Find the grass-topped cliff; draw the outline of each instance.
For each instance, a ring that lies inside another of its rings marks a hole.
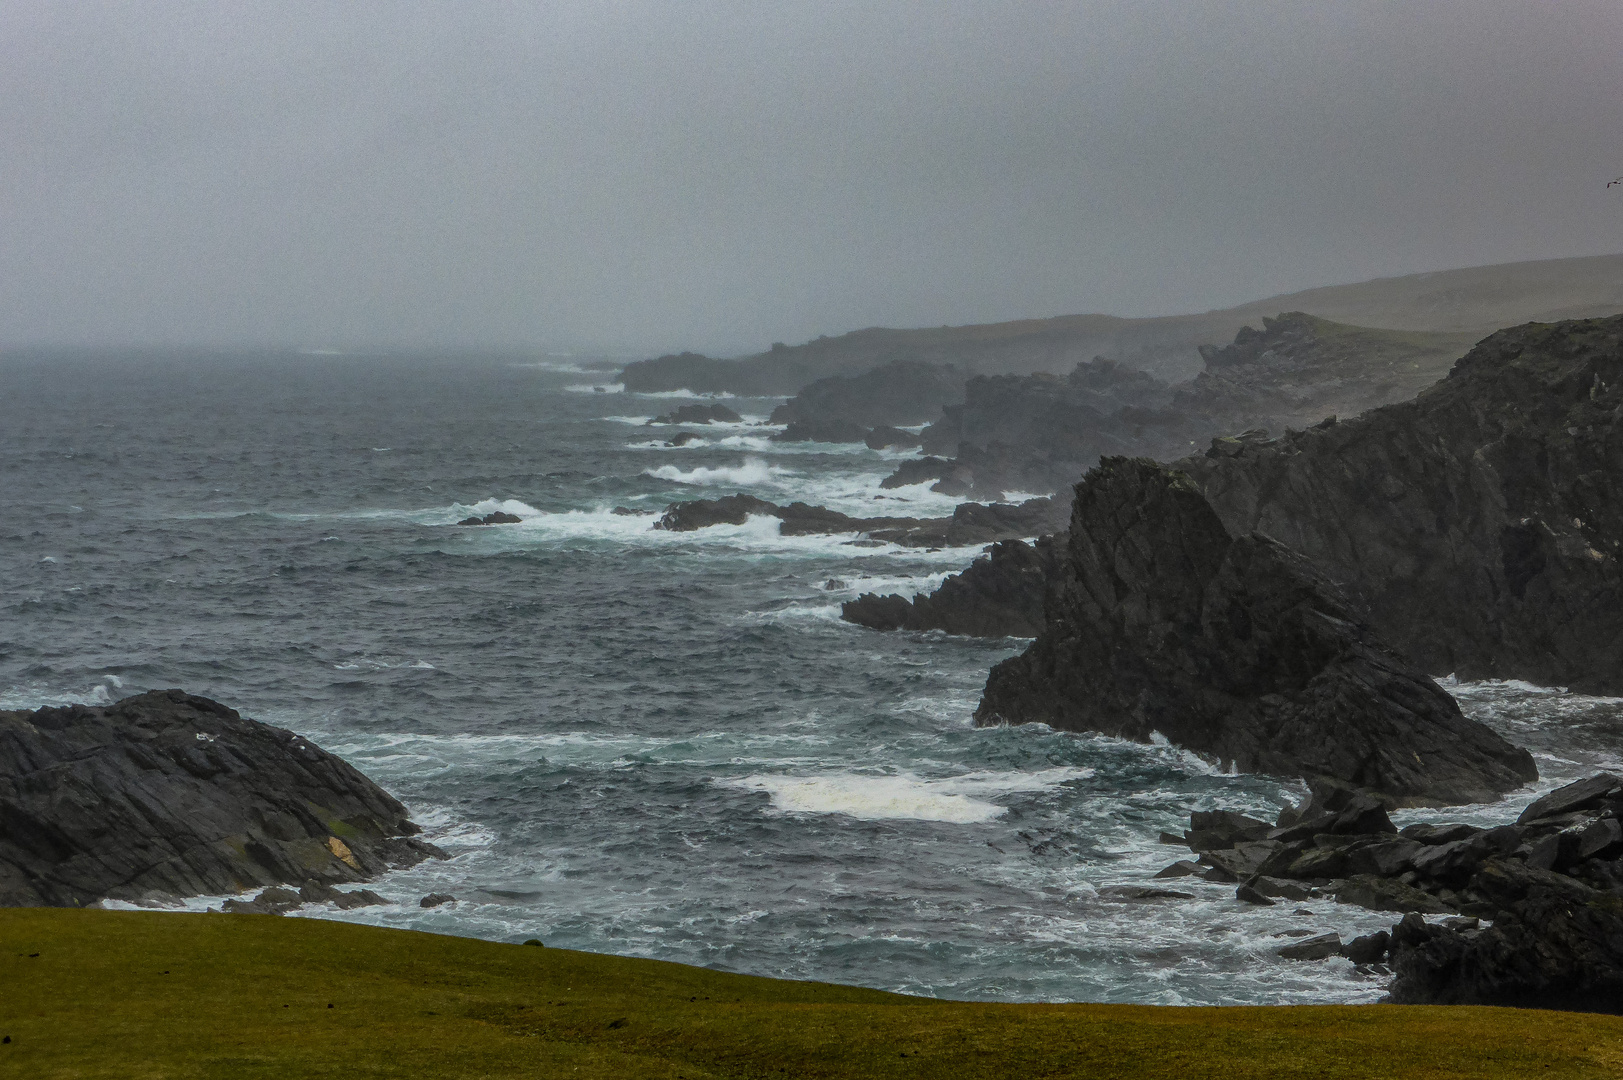
[[[624,379],[629,390],[656,391],[686,388],[699,392],[791,394],[818,378],[856,373],[897,360],[953,364],[969,374],[1063,372],[1099,354],[1175,382],[1199,371],[1198,346],[1229,342],[1241,327],[1282,311],[1299,311],[1335,322],[1406,331],[1462,335],[1466,345],[1498,329],[1522,323],[1607,316],[1623,311],[1623,254],[1514,263],[1408,275],[1295,292],[1206,313],[1137,318],[1092,314],[981,324],[910,329],[870,328],[795,345],[776,345],[767,352],[737,360],[718,360],[689,353],[636,362],[625,369]]]
[[[1623,1017],[1503,1009],[1393,1007],[1173,1008],[1091,1005],[1004,1005],[934,1001],[854,988],[747,977],[673,964],[300,919],[41,909],[0,910],[0,1037],[0,1075],[32,1078],[263,1077],[578,1077],[583,1078],[908,1077],[1319,1078],[1601,1078],[1623,1074]]]

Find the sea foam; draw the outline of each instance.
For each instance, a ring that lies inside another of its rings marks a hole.
[[[841,814],[862,820],[914,820],[966,824],[986,822],[1005,815],[1007,807],[975,797],[1044,790],[1073,779],[1092,776],[1092,769],[1063,767],[1031,772],[980,772],[950,778],[926,779],[907,773],[880,776],[843,771],[817,776],[758,775],[720,781],[721,786],[767,792],[774,810],[781,813]]]

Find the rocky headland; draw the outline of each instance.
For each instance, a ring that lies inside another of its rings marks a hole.
[[[143,902],[291,884],[302,887],[306,901],[351,897],[333,885],[365,881],[392,867],[408,866],[443,853],[420,839],[403,806],[350,765],[291,732],[254,721],[211,699],[172,690],[147,692],[106,706],[75,705],[0,714],[0,906],[82,906],[106,899]],[[301,894],[281,889],[283,903],[299,903]]]
[[[994,667],[975,717],[977,724],[1043,722],[1061,730],[1092,731],[1146,741],[1155,733],[1237,768],[1371,789],[1404,804],[1483,802],[1537,777],[1530,756],[1461,714],[1453,699],[1363,622],[1355,606],[1308,560],[1259,532],[1232,535],[1187,475],[1141,458],[1103,461],[1077,488],[1067,549],[1047,605],[1043,630],[1025,653]]]
[[[771,413],[771,423],[787,425],[784,431],[772,437],[780,441],[865,442],[876,449],[889,445],[918,446],[918,438],[897,428],[922,424],[936,417],[943,407],[963,399],[964,374],[952,366],[910,361],[896,361],[857,375],[835,376],[813,382]]]
[[[1617,558],[1623,541],[1623,506],[1607,493],[1623,462],[1623,318],[1513,328],[1488,338],[1419,398],[1272,438],[1259,431],[1214,439],[1207,452],[1175,462],[1231,536],[1261,533],[1304,557],[1339,588],[1361,621],[1421,670],[1470,678],[1516,678],[1600,693],[1618,693],[1623,684],[1618,642],[1623,641],[1623,583]],[[1026,619],[1042,616],[1034,601]]]
[[[966,384],[963,404],[945,407],[940,418],[922,431],[921,444],[929,460],[904,463],[886,483],[894,487],[934,479],[934,491],[977,498],[996,498],[998,492],[1014,490],[1042,494],[1065,491],[1103,456],[1139,456],[1164,461],[1185,457],[1218,436],[1250,431],[1278,432],[1408,399],[1444,375],[1470,343],[1457,335],[1396,332],[1336,324],[1296,311],[1261,320],[1263,329],[1241,328],[1230,346],[1201,346],[1204,370],[1192,380],[1174,385],[1102,358],[1079,364],[1066,378],[1050,375],[976,377]]]

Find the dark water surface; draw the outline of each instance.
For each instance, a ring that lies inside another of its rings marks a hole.
[[[665,448],[672,429],[642,424],[681,399],[594,391],[611,377],[565,357],[0,355],[0,708],[113,698],[175,685],[300,732],[349,759],[400,797],[453,859],[389,875],[377,888],[400,904],[322,916],[618,953],[961,998],[1213,1003],[1374,1000],[1382,989],[1343,961],[1293,965],[1272,953],[1292,930],[1368,932],[1392,919],[1323,901],[1256,910],[1234,901],[1232,887],[1178,881],[1193,898],[1133,901],[1119,894],[1183,853],[1155,843],[1159,830],[1181,831],[1192,808],[1226,807],[1271,815],[1299,790],[1267,778],[1224,775],[1180,750],[1027,728],[975,730],[969,721],[988,667],[1024,644],[870,632],[839,622],[838,603],[866,590],[914,591],[967,564],[979,549],[922,552],[831,537],[781,538],[771,520],[677,535],[651,530],[652,517],[612,513],[739,491],[861,513],[942,513],[953,501],[920,488],[885,493],[877,485],[903,455],[852,446],[773,445],[762,422],[776,400],[730,400],[747,423],[706,428],[701,443]],[[1620,703],[1513,684],[1451,686],[1468,710],[1534,750],[1549,785],[1620,758]],[[1529,790],[1500,805],[1449,812],[1452,820],[1502,820],[1532,798]],[[521,524],[472,529],[453,523],[498,508],[521,515]],[[460,902],[425,912],[415,901],[430,890],[454,893]]]

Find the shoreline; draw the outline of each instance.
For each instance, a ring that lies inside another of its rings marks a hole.
[[[836,985],[745,976],[678,964],[317,920],[241,915],[182,920],[165,913],[18,908],[0,911],[0,1035],[0,1060],[29,1076],[464,1076],[577,1075],[584,1077],[911,1076],[1345,1077],[1604,1077],[1623,1067],[1623,1017],[1481,1007],[1023,1005],[946,1001]]]

